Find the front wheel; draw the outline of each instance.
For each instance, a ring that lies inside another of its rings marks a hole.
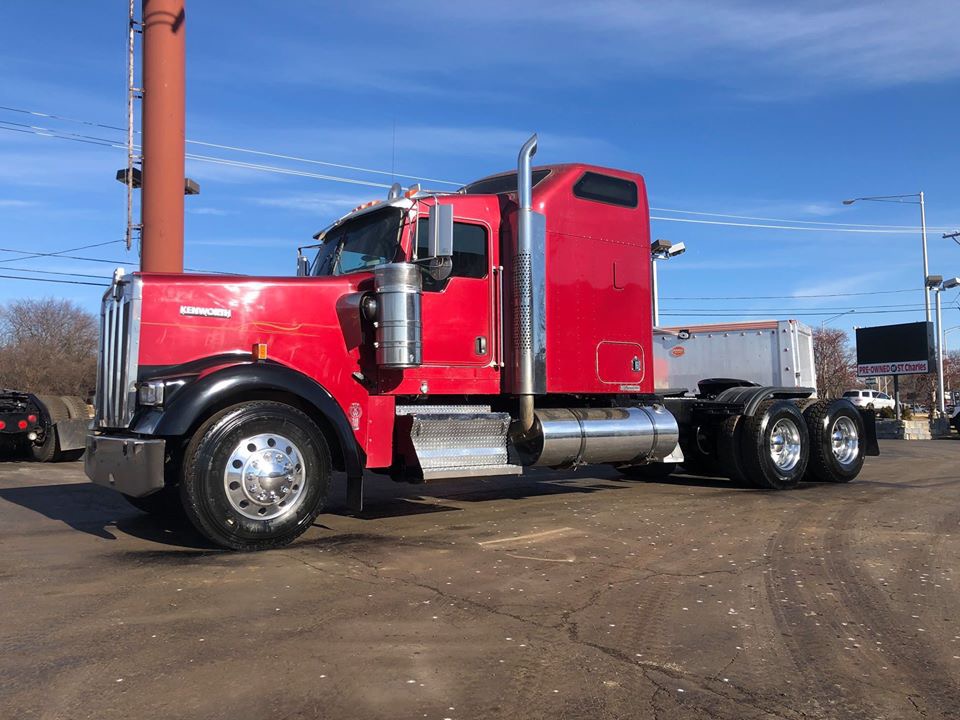
[[[328,493],[331,468],[329,448],[321,431],[307,415],[289,405],[270,401],[254,401],[232,406],[211,417],[198,430],[186,448],[181,485],[181,497],[187,517],[204,536],[219,546],[236,550],[262,550],[286,545],[308,529],[323,509]]]
[[[760,404],[753,416],[743,418],[741,454],[745,476],[758,487],[780,490],[796,487],[805,472],[809,457],[809,434],[802,415],[794,403],[783,400],[769,400]]]
[[[864,462],[864,449],[862,442],[864,427],[860,414],[850,402],[842,399],[833,401],[819,401],[805,410],[804,417],[809,431],[811,448],[808,475],[810,479],[823,482],[850,482],[860,473]]]

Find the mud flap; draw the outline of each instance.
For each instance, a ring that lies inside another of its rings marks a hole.
[[[876,414],[874,410],[858,408],[863,422],[865,438],[864,438],[865,456],[880,456],[880,451],[877,437],[876,422]]]
[[[354,512],[361,512],[363,508],[363,476],[348,476],[347,481],[347,505],[350,510]]]
[[[85,448],[86,444],[86,436],[91,424],[89,419],[78,418],[58,421],[53,427],[56,434],[59,450],[66,451]]]

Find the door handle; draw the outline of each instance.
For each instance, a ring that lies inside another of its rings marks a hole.
[[[482,336],[477,336],[475,342],[475,351],[476,355],[481,356],[485,356],[487,353],[487,341],[486,337]]]

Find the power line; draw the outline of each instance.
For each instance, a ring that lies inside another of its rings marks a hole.
[[[185,143],[200,146],[281,159],[380,175],[459,186],[463,185],[463,182],[445,180],[392,172],[339,163],[236,146],[221,144],[198,140],[186,139]],[[2,110],[107,129],[124,132],[128,129],[117,126],[36,111],[6,106],[0,106]]]
[[[870,234],[913,234],[917,229],[909,226],[860,225],[815,221],[787,220],[663,208],[651,208],[660,211],[718,217],[764,220],[774,223],[796,223],[792,225],[761,223],[746,223],[660,216],[650,216],[650,220],[759,229],[835,232]],[[192,153],[185,153],[187,159],[227,166],[378,188],[390,188],[388,184],[296,170],[277,166],[246,162]],[[57,131],[42,127],[0,120],[0,129],[121,149],[125,146],[106,138]],[[186,141],[195,144],[240,152],[246,152],[259,155],[386,175],[393,175],[384,171],[238,147],[198,141]],[[44,113],[0,105],[1,109],[117,130],[123,128]],[[404,177],[454,185],[458,182],[404,175]]]
[[[661,300],[746,300],[769,299],[806,299],[863,296],[915,292],[915,288],[894,290],[840,293],[818,294],[776,295],[754,296],[661,296]]]
[[[0,274],[0,278],[27,281],[41,282],[59,284],[64,284],[79,285],[101,287],[109,287],[109,283],[98,283],[70,280],[62,280],[43,278],[35,278],[12,275]]]
[[[759,220],[764,224],[746,223],[737,223],[657,216],[651,216],[650,220],[781,230],[806,231],[849,232],[884,234],[903,234],[919,232],[919,228],[899,225],[861,224],[785,219],[655,207],[650,207],[653,211],[744,220]],[[459,186],[461,182],[394,173],[389,171],[364,167],[211,142],[187,139],[189,144],[350,170],[387,176],[393,176]],[[385,188],[389,185],[335,176],[307,173],[279,167],[193,154],[187,154],[187,158],[211,163],[339,182]],[[61,135],[50,129],[16,123],[8,123],[20,126],[23,132],[28,128],[38,130],[37,134],[120,148],[126,147],[108,139],[72,133]],[[126,128],[49,113],[7,106],[0,106],[2,110],[125,132]],[[929,227],[930,231],[950,230],[950,227]]]
[[[364,186],[389,189],[391,185],[377,182],[309,172],[276,166],[234,160],[190,153],[185,153],[185,159],[247,169],[256,170]],[[0,120],[0,130],[4,130],[89,144],[125,150],[125,146],[103,138],[95,138],[91,136],[82,136],[72,133],[63,133],[46,128],[32,126]],[[10,127],[6,125],[16,125],[19,127]]]
[[[24,268],[17,267],[19,268],[10,268],[21,272],[72,277],[88,278],[105,280],[109,280],[110,278],[103,275],[58,271],[53,271],[40,269]]]
[[[750,228],[800,231],[853,233],[866,234],[894,234],[898,235],[913,234],[913,231],[857,228],[827,227],[811,227],[733,222],[659,216],[650,216],[650,220],[673,222]]]
[[[52,253],[47,254],[43,253],[32,253],[29,251],[16,251],[19,252],[28,253],[24,257],[16,258],[0,259],[0,263],[7,263],[30,259],[43,256],[60,256],[66,253],[75,252],[81,250],[109,245],[119,243],[124,243],[126,240],[115,240],[98,243],[94,243],[86,245],[70,248]]]
[[[110,260],[70,255],[59,253],[34,253],[28,257],[16,258],[12,260],[17,261],[28,259],[31,257],[58,257],[66,259],[103,263],[114,265],[128,265],[133,264],[126,260]],[[22,254],[30,252],[24,250],[5,248],[0,248],[0,252]]]
[[[651,211],[668,212],[682,214],[763,221],[770,222],[817,225],[860,228],[878,228],[908,230],[914,232],[921,232],[921,227],[880,224],[860,224],[789,219],[761,217],[697,211],[656,207],[649,207]],[[945,227],[928,227],[927,230],[943,230],[949,228]]]
[[[686,312],[674,311],[661,311],[661,315],[669,316],[700,317],[713,317],[722,318],[751,316],[760,317],[770,317],[772,313],[794,317],[801,317],[805,316],[818,317],[828,314],[827,312],[785,311],[781,308],[776,310],[765,310],[753,311],[744,309],[743,311],[692,311]],[[914,312],[910,310],[857,310],[856,315],[890,314]],[[923,310],[919,306],[915,310]]]
[[[764,313],[789,313],[795,310],[817,314],[829,314],[841,312],[854,312],[859,313],[865,310],[888,310],[892,312],[909,312],[923,310],[924,305],[870,305],[866,306],[846,307],[798,308],[786,308],[782,307],[772,308],[758,308],[754,307],[740,308],[724,308],[667,307],[663,309],[671,312],[706,313],[737,313],[741,312]]]
[[[389,189],[392,185],[364,180],[334,176],[275,166],[228,159],[190,153],[185,153],[186,159],[247,169],[258,170],[276,173],[344,183],[372,187]]]

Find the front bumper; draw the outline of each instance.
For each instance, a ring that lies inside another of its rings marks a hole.
[[[145,496],[164,488],[164,469],[165,441],[161,439],[143,439],[125,436],[114,436],[89,433],[86,438],[85,473],[94,483],[117,490],[124,494],[136,497]]]

